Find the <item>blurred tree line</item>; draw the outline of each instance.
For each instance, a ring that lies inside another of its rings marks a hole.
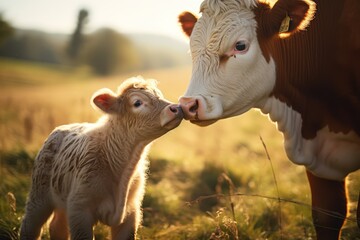
[[[54,64],[59,64],[73,67],[88,66],[95,74],[102,75],[108,75],[120,72],[137,70],[142,69],[168,67],[187,64],[189,63],[189,59],[183,46],[173,46],[173,43],[164,44],[159,39],[148,41],[146,36],[130,37],[119,33],[114,30],[107,28],[100,29],[90,34],[85,34],[84,31],[90,15],[87,10],[81,9],[79,12],[74,32],[71,36],[58,34],[50,34],[33,30],[27,30],[13,29],[9,23],[0,16],[0,57],[14,58],[31,61]],[[144,38],[141,40],[136,38]]]
[[[12,34],[13,30],[12,26],[6,21],[5,22],[5,18],[4,20],[1,13],[0,14],[0,44],[10,35]]]

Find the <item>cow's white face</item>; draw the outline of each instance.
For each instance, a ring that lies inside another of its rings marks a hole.
[[[276,79],[275,64],[271,56],[264,57],[260,42],[264,45],[263,38],[259,40],[258,35],[258,28],[266,30],[267,38],[271,40],[273,36],[277,35],[285,17],[291,17],[291,21],[287,34],[291,34],[307,24],[306,17],[313,17],[308,12],[309,7],[307,3],[300,1],[278,1],[273,9],[268,8],[266,14],[262,15],[261,26],[259,26],[254,11],[260,3],[256,0],[205,0],[201,6],[202,17],[198,19],[190,13],[184,12],[179,18],[185,33],[190,36],[190,47],[193,63],[191,82],[184,96],[180,98],[180,103],[186,118],[199,125],[208,125],[219,119],[235,116],[243,113],[254,107],[260,108],[269,96],[274,88]]]
[[[202,16],[197,22],[191,34],[190,41],[190,46],[193,63],[193,70],[190,84],[185,94],[180,100],[181,106],[185,109],[186,117],[196,123],[203,125],[209,124],[215,122],[207,120],[215,120],[229,117],[241,114],[258,105],[268,96],[273,88],[275,81],[275,66],[273,61],[267,62],[263,56],[257,39],[256,32],[257,23],[254,18],[254,13],[249,9],[244,6],[237,5],[237,8],[230,8],[214,17],[209,8],[205,8]]]

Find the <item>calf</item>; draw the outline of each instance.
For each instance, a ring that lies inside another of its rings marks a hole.
[[[179,125],[182,119],[182,112],[178,105],[172,104],[164,99],[161,93],[156,87],[156,81],[133,78],[124,82],[119,88],[117,96],[109,89],[102,89],[95,93],[92,99],[94,105],[106,114],[97,123],[78,123],[58,127],[51,133],[36,157],[32,179],[32,186],[26,208],[26,212],[21,227],[20,239],[38,239],[43,225],[54,211],[54,216],[50,224],[50,235],[52,239],[68,239],[68,229],[72,239],[93,239],[93,225],[99,221],[111,227],[112,239],[135,239],[137,230],[142,218],[141,205],[144,193],[145,179],[147,164],[145,157],[149,144],[154,140]]]

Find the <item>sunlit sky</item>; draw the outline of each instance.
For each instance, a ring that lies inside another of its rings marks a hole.
[[[11,23],[15,28],[35,29],[55,33],[72,33],[75,27],[79,10],[83,8],[89,11],[89,21],[86,27],[86,32],[91,32],[102,27],[110,27],[122,33],[151,33],[165,35],[181,40],[186,40],[177,22],[177,17],[181,12],[188,10],[198,14],[202,0],[0,0],[0,11],[5,19]]]

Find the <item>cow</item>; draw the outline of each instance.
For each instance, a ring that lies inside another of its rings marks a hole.
[[[164,99],[154,80],[145,80],[138,77],[129,79],[121,84],[117,95],[108,89],[101,89],[94,94],[92,101],[93,106],[106,114],[95,123],[84,123],[70,124],[58,127],[51,133],[36,157],[32,179],[32,185],[27,204],[24,218],[21,225],[20,238],[30,240],[38,239],[43,225],[54,211],[54,216],[50,224],[50,239],[68,239],[68,229],[72,239],[93,239],[93,225],[99,221],[111,227],[112,239],[121,240],[135,239],[137,230],[142,218],[141,205],[144,193],[147,164],[146,156],[151,142],[179,125],[183,118],[180,106]]]
[[[255,0],[204,0],[200,6],[201,18],[189,12],[180,13],[179,20],[183,30],[190,38],[190,50],[193,66],[191,79],[187,90],[179,100],[186,119],[200,126],[207,126],[219,120],[242,114],[253,108],[260,109],[262,113],[267,114],[284,136],[284,145],[287,156],[294,163],[305,167],[311,191],[313,211],[312,217],[318,239],[338,239],[347,214],[346,176],[360,168],[360,27],[355,23],[360,23],[360,0],[279,0],[274,2]],[[360,211],[358,206],[357,212],[359,225]]]

